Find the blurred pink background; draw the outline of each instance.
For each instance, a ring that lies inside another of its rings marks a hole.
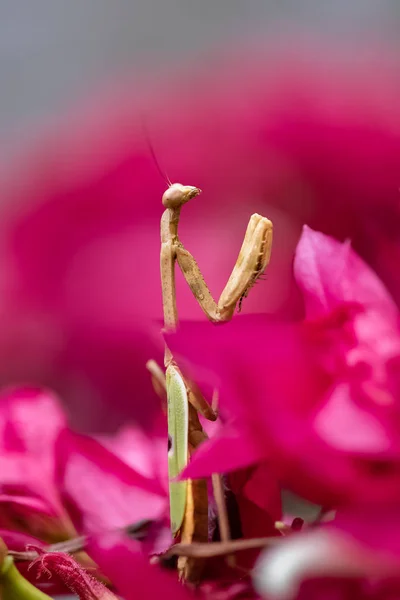
[[[143,129],[144,123],[161,165],[173,181],[199,186],[204,193],[183,209],[180,229],[182,241],[197,259],[213,295],[218,298],[237,256],[248,220],[253,211],[266,215],[274,222],[274,247],[266,281],[257,286],[243,304],[243,312],[269,311],[290,318],[303,314],[292,276],[293,252],[304,223],[340,239],[350,237],[355,249],[374,267],[399,303],[400,219],[400,78],[398,45],[388,43],[398,18],[396,6],[368,2],[362,12],[345,14],[344,3],[311,21],[311,4],[298,19],[294,2],[289,4],[295,13],[264,12],[263,3],[222,10],[206,5],[188,10],[145,9],[142,16],[124,6],[120,11],[98,4],[97,21],[77,3],[62,16],[54,6],[47,12],[48,22],[39,19],[40,8],[8,14],[8,38],[2,42],[6,81],[0,123],[2,129],[0,281],[0,383],[4,385],[25,381],[49,385],[61,394],[76,427],[91,431],[110,431],[128,420],[137,420],[150,428],[159,406],[144,365],[147,359],[162,357],[154,333],[162,316],[159,277],[159,222],[162,212],[161,197],[165,186],[152,160]],[[178,274],[178,305],[181,318],[205,318]],[[42,53],[33,52],[42,32]]]

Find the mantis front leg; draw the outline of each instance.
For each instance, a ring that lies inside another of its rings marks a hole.
[[[250,290],[263,273],[269,262],[272,244],[273,228],[271,221],[257,214],[253,214],[250,219],[239,255],[228,281],[218,301],[214,300],[207,286],[200,270],[194,258],[184,247],[180,241],[175,242],[174,247],[178,264],[195,297],[208,318],[213,322],[222,322],[230,320],[238,303],[240,311],[242,301],[248,294]]]

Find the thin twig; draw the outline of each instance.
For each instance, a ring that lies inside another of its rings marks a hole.
[[[76,553],[84,550],[88,542],[88,536],[79,536],[79,537],[49,545],[43,549],[47,552],[62,552],[70,554]],[[8,554],[13,557],[15,561],[33,561],[38,557],[38,553],[34,550],[26,551],[17,551],[9,550]]]
[[[221,542],[229,542],[231,538],[230,531],[229,522],[223,486],[223,480],[221,475],[216,473],[212,475],[212,481],[214,497],[217,508],[218,520]],[[228,555],[227,560],[229,566],[234,567],[235,565],[235,557],[232,555]]]
[[[43,549],[47,552],[62,552],[72,554],[80,552],[85,550],[88,544],[89,536],[83,535],[64,541],[49,545]],[[120,532],[139,540],[143,539],[148,529],[152,522],[148,520],[142,520],[137,523],[129,525],[119,530]],[[38,557],[38,553],[32,550],[26,551],[17,551],[9,550],[8,554],[13,557],[15,561],[33,561]]]
[[[173,556],[178,556],[197,557],[208,558],[227,555],[237,552],[252,549],[262,548],[278,544],[283,537],[266,537],[264,538],[259,538],[236,540],[225,542],[203,543],[197,543],[185,544],[179,543],[172,546],[166,553],[161,556],[164,558],[169,558]]]
[[[209,543],[197,543],[185,544],[179,543],[174,545],[161,556],[163,558],[169,558],[175,556],[184,556],[191,557],[208,558],[227,555],[246,550],[261,548],[278,544],[282,539],[282,537],[266,537],[262,538],[257,538]],[[81,536],[71,540],[50,545],[44,549],[48,552],[64,552],[72,554],[85,550],[88,540],[88,536]],[[28,551],[22,552],[9,550],[8,554],[13,557],[15,561],[34,561],[38,556],[37,552],[33,551]],[[130,528],[124,528],[127,534]]]

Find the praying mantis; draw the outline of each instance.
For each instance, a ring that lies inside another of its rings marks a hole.
[[[164,331],[175,332],[178,326],[178,317],[175,286],[175,267],[177,263],[194,296],[209,320],[215,323],[227,322],[232,318],[237,305],[240,311],[242,302],[266,268],[270,260],[273,232],[271,220],[254,213],[250,218],[240,252],[231,274],[218,302],[213,299],[195,259],[179,240],[178,227],[182,206],[202,192],[199,188],[168,182],[169,186],[162,196],[162,203],[165,209],[161,219],[161,251],[160,260],[164,323]],[[154,361],[149,361],[148,368],[152,374],[154,386],[160,390],[160,385],[166,390],[168,409],[168,430],[169,442],[168,459],[171,530],[174,537],[180,536],[182,543],[208,542],[208,495],[206,480],[173,481],[187,464],[192,453],[207,437],[200,423],[199,413],[211,421],[217,418],[215,407],[207,402],[196,385],[184,377],[167,346],[165,346],[164,365],[166,370],[164,375]],[[194,581],[198,578],[200,565],[192,558],[178,557],[178,572],[182,580]]]

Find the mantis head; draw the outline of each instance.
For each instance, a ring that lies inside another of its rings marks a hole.
[[[178,208],[187,202],[191,199],[197,196],[201,193],[201,189],[191,186],[184,186],[178,183],[175,183],[170,185],[163,195],[162,200],[163,205],[167,208]]]

